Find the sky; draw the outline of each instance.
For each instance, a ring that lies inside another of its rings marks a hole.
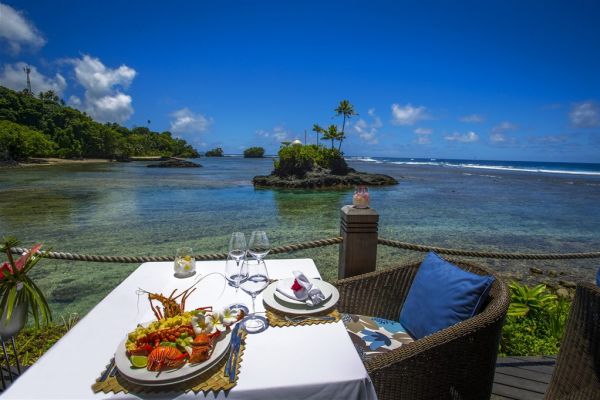
[[[249,146],[264,146],[269,154],[275,154],[282,141],[297,139],[314,143],[313,125],[343,124],[333,111],[341,99],[348,99],[359,113],[346,124],[347,139],[341,147],[347,156],[363,156],[583,162],[600,162],[600,1],[299,1],[82,1],[0,0],[0,85],[20,90],[25,87],[24,65],[31,65],[32,91],[54,90],[70,105],[85,111],[100,122],[118,122],[128,127],[147,126],[156,131],[170,131],[202,151],[219,146],[227,153],[240,153]]]

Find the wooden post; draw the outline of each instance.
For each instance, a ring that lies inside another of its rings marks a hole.
[[[338,275],[340,279],[374,271],[376,267],[376,262],[378,238],[378,226],[379,214],[371,208],[363,209],[355,208],[349,204],[341,208],[340,234],[344,242],[340,245]]]

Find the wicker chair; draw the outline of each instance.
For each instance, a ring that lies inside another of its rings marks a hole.
[[[600,288],[588,283],[580,283],[577,287],[575,296],[568,320],[564,338],[560,350],[557,362],[545,399],[559,400],[566,399],[596,400],[600,399]]]
[[[389,352],[365,359],[365,366],[372,380],[379,399],[396,399],[441,400],[445,399],[478,400],[490,398],[501,331],[510,300],[508,288],[495,273],[482,267],[455,260],[451,261],[463,269],[480,275],[491,274],[497,278],[491,288],[489,300],[482,312],[472,318]],[[397,320],[420,263],[416,263],[344,279],[334,282],[340,293],[339,311],[346,313],[375,316],[393,320]]]

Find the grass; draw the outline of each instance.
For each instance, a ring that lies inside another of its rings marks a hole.
[[[31,327],[23,329],[15,338],[15,342],[21,365],[25,366],[29,366],[34,363],[61,338],[78,322],[78,318],[77,314],[72,314],[67,318],[61,317],[61,323],[52,323],[47,326],[38,329]],[[7,346],[7,350],[10,360],[14,360],[14,354],[11,346]]]

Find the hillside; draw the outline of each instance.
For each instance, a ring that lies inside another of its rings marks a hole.
[[[145,127],[138,127],[130,129],[115,123],[103,124],[95,121],[85,113],[67,106],[52,92],[40,93],[37,98],[24,92],[17,92],[0,86],[0,160],[21,160],[31,157],[92,158],[113,158],[122,159],[132,156],[175,156],[187,158],[199,157],[197,151],[184,140],[173,138],[170,132],[154,132]]]

